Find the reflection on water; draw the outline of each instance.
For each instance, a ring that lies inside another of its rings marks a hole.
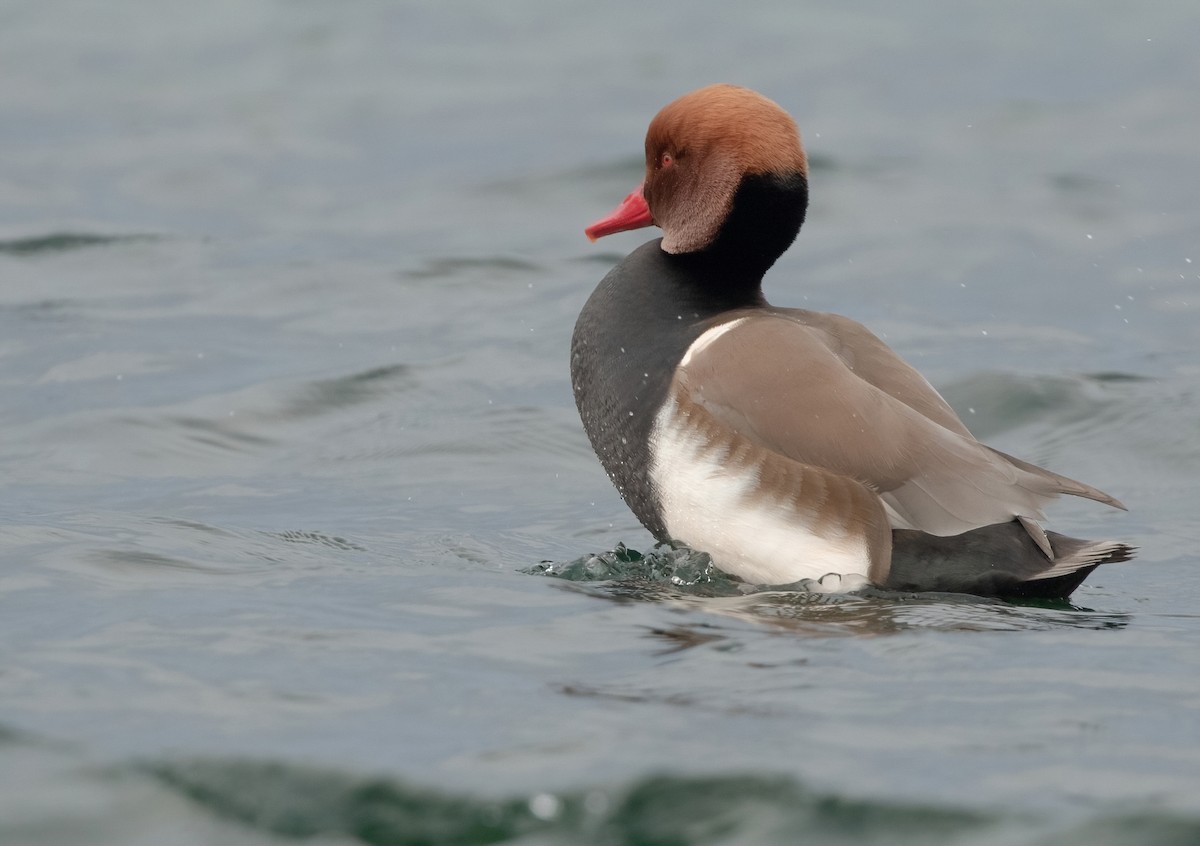
[[[660,544],[646,555],[621,545],[605,553],[587,555],[565,563],[542,562],[524,572],[562,579],[595,596],[619,602],[652,601],[687,610],[712,613],[813,636],[880,635],[919,629],[950,631],[1012,631],[1062,628],[1109,629],[1125,627],[1131,618],[1126,614],[1097,612],[1073,605],[1067,600],[1013,602],[959,594],[894,592],[870,588],[846,594],[823,592],[817,584],[810,591],[803,582],[785,589],[749,585],[715,568],[708,555],[685,547]]]
[[[817,636],[866,634],[871,635],[893,634],[913,630],[958,631],[963,632],[1047,630],[1057,628],[1100,629],[1122,628],[1130,621],[1129,615],[1093,612],[1064,603],[1060,608],[1021,607],[994,600],[964,598],[957,595],[921,594],[902,595],[890,594],[826,597],[813,601],[793,593],[765,592],[745,597],[702,601],[697,598],[675,600],[693,609],[709,611],[750,621],[764,622],[794,632]]]

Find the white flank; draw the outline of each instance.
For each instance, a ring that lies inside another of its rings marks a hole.
[[[865,584],[870,563],[866,539],[843,529],[825,537],[808,530],[809,520],[789,502],[769,500],[757,491],[757,473],[725,461],[721,449],[706,453],[701,442],[679,416],[673,400],[660,411],[651,434],[651,476],[661,503],[665,527],[671,537],[709,554],[720,568],[752,584],[791,584],[806,579],[819,580],[833,573],[844,578],[822,581],[825,590],[852,590]]]

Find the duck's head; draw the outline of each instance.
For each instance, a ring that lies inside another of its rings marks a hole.
[[[807,164],[798,129],[792,118],[777,104],[750,89],[719,83],[688,93],[665,106],[652,120],[645,139],[646,173],[644,181],[609,215],[588,227],[586,233],[591,240],[613,233],[656,224],[663,230],[662,250],[674,254],[735,250],[770,264],[790,245],[803,221],[807,200]]]

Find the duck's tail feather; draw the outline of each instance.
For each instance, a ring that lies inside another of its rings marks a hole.
[[[1047,531],[1046,535],[1055,555],[1051,561],[1021,523],[1015,520],[1007,523],[988,526],[955,536],[939,537],[912,530],[893,530],[892,564],[885,587],[898,590],[958,592],[989,596],[1024,598],[1066,598],[1098,565],[1131,560],[1136,549],[1119,541],[1088,541]]]

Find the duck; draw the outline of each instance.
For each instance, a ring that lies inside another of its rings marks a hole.
[[[663,232],[616,264],[590,295],[576,321],[570,347],[571,384],[583,427],[603,468],[634,515],[657,540],[706,552],[719,569],[752,585],[803,585],[826,591],[884,590],[953,592],[1005,598],[1064,599],[1099,565],[1129,560],[1136,550],[1124,542],[1070,538],[1043,528],[1045,506],[1064,493],[1125,510],[1121,501],[1096,488],[979,443],[931,383],[860,322],[836,314],[770,305],[763,295],[764,275],[795,240],[806,217],[809,184],[806,154],[796,122],[779,104],[748,88],[717,83],[683,95],[658,111],[645,136],[645,179],[612,212],[585,228],[589,240],[654,225]]]

